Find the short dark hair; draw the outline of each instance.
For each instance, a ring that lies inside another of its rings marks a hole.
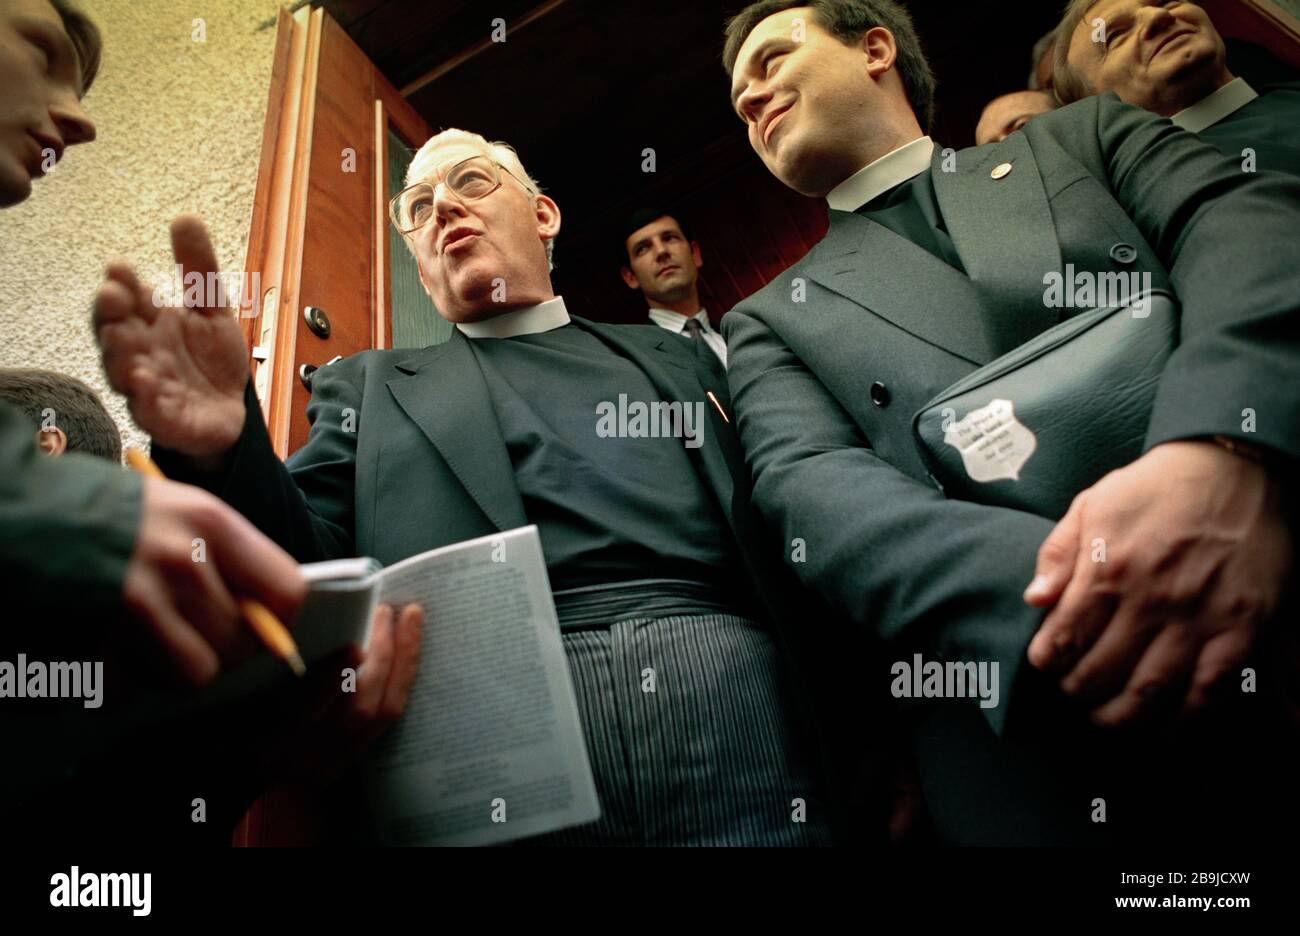
[[[930,131],[934,119],[936,79],[924,53],[910,15],[904,6],[894,0],[757,0],[726,22],[723,63],[728,75],[732,74],[741,46],[756,26],[769,16],[797,7],[811,7],[817,23],[846,45],[854,44],[870,29],[883,26],[893,35],[897,48],[897,68],[917,120],[926,132]]]
[[[120,462],[122,453],[121,436],[115,424],[93,389],[74,377],[47,370],[19,368],[0,368],[0,400],[8,403],[20,410],[31,420],[35,429],[42,428],[47,410],[53,410],[55,425],[66,435],[68,449]]]
[[[674,211],[666,210],[656,206],[638,208],[626,216],[620,230],[621,236],[620,248],[626,258],[626,242],[635,232],[661,218],[667,217],[675,221],[680,231],[688,242],[693,240],[687,226],[681,215]]]
[[[102,36],[99,29],[92,20],[67,0],[48,0],[61,19],[65,30],[76,52],[81,71],[82,85],[82,94],[89,90],[97,75],[101,63],[102,51]]]

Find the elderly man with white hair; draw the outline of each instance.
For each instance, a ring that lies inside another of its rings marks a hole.
[[[1113,90],[1121,100],[1165,117],[1233,158],[1242,159],[1246,171],[1271,170],[1300,174],[1300,80],[1295,77],[1257,88],[1229,70],[1226,44],[1205,9],[1195,3],[1142,0],[1070,0],[1058,27],[1054,56],[1054,81],[1057,97],[1064,104]]]
[[[421,280],[441,315],[456,326],[448,342],[426,348],[364,351],[318,371],[313,383],[310,439],[285,465],[276,459],[250,389],[242,338],[234,319],[213,318],[203,355],[191,359],[176,328],[144,324],[133,348],[104,348],[108,364],[129,373],[134,361],[166,372],[155,381],[125,382],[137,419],[168,448],[156,455],[167,471],[213,489],[302,561],[368,554],[387,564],[435,547],[529,524],[538,525],[602,810],[599,821],[541,837],[546,843],[815,845],[831,842],[832,798],[792,677],[804,631],[828,626],[825,611],[792,583],[776,544],[759,546],[744,457],[733,433],[725,376],[713,356],[655,326],[606,326],[574,316],[551,287],[549,255],[562,220],[559,208],[528,175],[512,148],[463,131],[447,129],[426,143],[411,162],[406,187],[391,203],[391,217],[418,261]],[[652,432],[634,413],[664,409],[682,414]],[[184,387],[184,405],[159,407],[152,398],[165,385]],[[800,690],[831,681],[801,669]]]

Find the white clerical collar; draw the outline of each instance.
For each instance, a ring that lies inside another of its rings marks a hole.
[[[1199,133],[1219,122],[1259,96],[1243,78],[1236,78],[1191,106],[1175,114],[1171,119],[1175,125],[1192,133]]]
[[[456,323],[456,327],[467,337],[472,339],[491,338],[508,338],[545,332],[564,326],[571,321],[562,297],[558,296],[540,304],[512,310],[482,321]]]
[[[686,316],[671,310],[652,307],[648,310],[649,316],[653,322],[660,326],[675,332],[681,332],[689,318],[699,321],[705,330],[709,330],[709,319],[706,311],[702,309],[693,316]]]
[[[929,136],[924,136],[902,146],[875,160],[836,186],[826,197],[828,205],[831,209],[853,212],[878,196],[928,170],[931,164],[935,144]]]

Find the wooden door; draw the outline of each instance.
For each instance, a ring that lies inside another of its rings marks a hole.
[[[1200,5],[1205,8],[1220,33],[1226,37],[1240,39],[1263,47],[1279,59],[1296,68],[1300,68],[1300,20],[1271,0],[1201,0]]]
[[[395,318],[399,344],[427,344],[446,337],[450,330],[419,291],[409,289],[413,263],[387,220],[387,201],[400,186],[408,154],[430,137],[429,127],[325,11],[306,7],[291,15],[280,10],[274,64],[245,270],[261,274],[262,306],[246,327],[256,387],[277,453],[283,458],[306,442],[308,429],[305,412],[310,393],[299,372],[366,349],[393,347]],[[328,321],[328,334],[309,326],[306,310],[321,310],[315,321]],[[402,302],[394,314],[394,283]]]

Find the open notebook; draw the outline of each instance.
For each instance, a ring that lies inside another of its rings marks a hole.
[[[305,565],[302,570],[312,587],[294,632],[308,665],[353,640],[364,646],[377,603],[418,603],[425,610],[420,667],[402,720],[371,752],[364,767],[369,801],[383,840],[393,844],[493,844],[593,821],[601,815],[536,526],[530,526],[425,552],[383,569],[372,559],[339,560]]]
[[[368,753],[362,764],[369,807],[384,843],[415,845],[471,845],[500,843],[597,820],[600,811],[537,529],[530,526],[421,553],[386,568],[367,558],[310,563],[301,568],[311,588],[291,631],[310,670],[351,642],[366,645],[376,605],[418,603],[424,610],[420,664],[402,720]],[[118,748],[140,730],[173,730],[189,716],[245,700],[293,680],[284,663],[264,651],[197,693],[180,696],[147,690],[119,705],[110,693],[102,710],[84,710],[79,704],[65,716],[38,722],[44,750],[77,752],[47,766],[46,775],[71,769],[80,758]],[[68,742],[50,746],[51,731]]]

